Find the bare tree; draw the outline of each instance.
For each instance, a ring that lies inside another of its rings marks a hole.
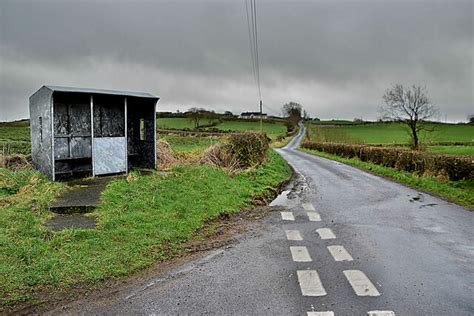
[[[199,128],[201,119],[204,118],[206,111],[205,109],[196,107],[191,107],[186,114],[187,117],[192,121],[193,121],[195,129]]]
[[[290,129],[294,129],[294,128],[302,118],[302,115],[307,113],[305,111],[303,114],[303,109],[301,105],[295,102],[290,102],[284,105],[283,104],[282,110],[283,114],[287,117],[287,127]]]
[[[474,115],[469,115],[468,118],[468,124],[474,125]]]
[[[385,119],[389,119],[399,121],[404,123],[409,127],[411,134],[413,148],[418,148],[419,144],[419,133],[424,129],[426,129],[426,120],[434,116],[437,112],[437,108],[432,105],[427,95],[426,88],[414,85],[410,88],[405,88],[402,84],[398,84],[389,89],[388,88],[383,97],[385,104],[381,109]]]

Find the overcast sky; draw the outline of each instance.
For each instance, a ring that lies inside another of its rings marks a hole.
[[[230,110],[236,113],[246,110],[258,110],[257,91],[253,80],[244,0],[226,1],[46,1],[12,1],[0,0],[0,121],[28,117],[28,97],[44,84],[150,92],[162,97],[157,108],[161,111],[185,110],[195,106],[221,111]],[[474,68],[473,0],[417,1],[383,0],[361,1],[269,1],[257,0],[259,50],[262,93],[266,112],[279,115],[281,106],[288,101],[299,102],[313,117],[354,119],[355,117],[377,120],[384,90],[395,83],[425,85],[432,100],[440,109],[439,119],[453,121],[465,120],[469,114],[474,114],[473,78]]]

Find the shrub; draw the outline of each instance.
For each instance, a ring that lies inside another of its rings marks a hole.
[[[0,154],[0,168],[7,168],[14,171],[20,171],[18,170],[28,169],[32,167],[32,160],[31,155],[16,154],[6,155]]]
[[[301,146],[305,148],[320,151],[348,158],[357,158],[363,161],[398,169],[398,170],[415,173],[421,176],[431,176],[441,178],[447,178],[454,181],[465,179],[474,180],[474,161],[471,157],[437,154],[407,150],[406,148],[392,147],[382,147],[359,145],[305,141]]]
[[[239,162],[234,155],[230,152],[229,147],[225,144],[215,144],[206,149],[201,155],[198,163],[203,164],[213,167],[222,168],[228,172],[228,173],[233,174],[237,172],[239,168]]]
[[[158,139],[156,143],[156,156],[158,167],[161,169],[169,168],[178,165],[178,159],[176,158],[174,153],[170,145],[167,141],[162,139]]]
[[[267,153],[269,146],[270,139],[267,138],[266,134],[258,132],[243,132],[245,133],[234,134],[229,137],[226,145],[233,156],[237,159],[240,168],[246,168],[255,166],[264,162],[267,156]]]

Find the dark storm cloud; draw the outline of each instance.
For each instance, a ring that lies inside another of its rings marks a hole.
[[[184,109],[196,105],[222,110],[250,109],[256,102],[256,92],[252,79],[244,1],[184,2],[143,2],[139,1],[117,2],[24,1],[4,2],[0,3],[1,14],[0,29],[0,94],[1,120],[27,116],[27,97],[44,83],[64,85],[147,91],[161,95],[160,108],[164,110]],[[396,82],[426,85],[433,100],[451,120],[462,120],[473,111],[473,10],[471,1],[332,1],[297,2],[258,1],[259,43],[263,97],[265,103],[277,113],[283,103],[292,100],[302,103],[314,116],[347,118],[360,117],[375,119],[384,89]]]

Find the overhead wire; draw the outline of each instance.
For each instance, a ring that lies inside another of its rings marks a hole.
[[[243,0],[245,1],[246,9],[247,23],[248,29],[250,50],[252,65],[252,71],[255,85],[258,85],[257,80],[256,71],[256,67],[254,49],[254,45],[253,34],[254,36],[253,28],[254,30],[253,23],[253,14],[251,19],[250,17],[249,19],[249,13],[248,0]]]
[[[263,129],[262,124],[262,108],[263,106],[260,79],[259,55],[258,48],[258,36],[257,17],[256,0],[245,0],[246,9],[247,23],[249,33],[250,51],[252,62],[252,70],[256,87],[258,92],[260,111],[260,126],[261,130]]]

